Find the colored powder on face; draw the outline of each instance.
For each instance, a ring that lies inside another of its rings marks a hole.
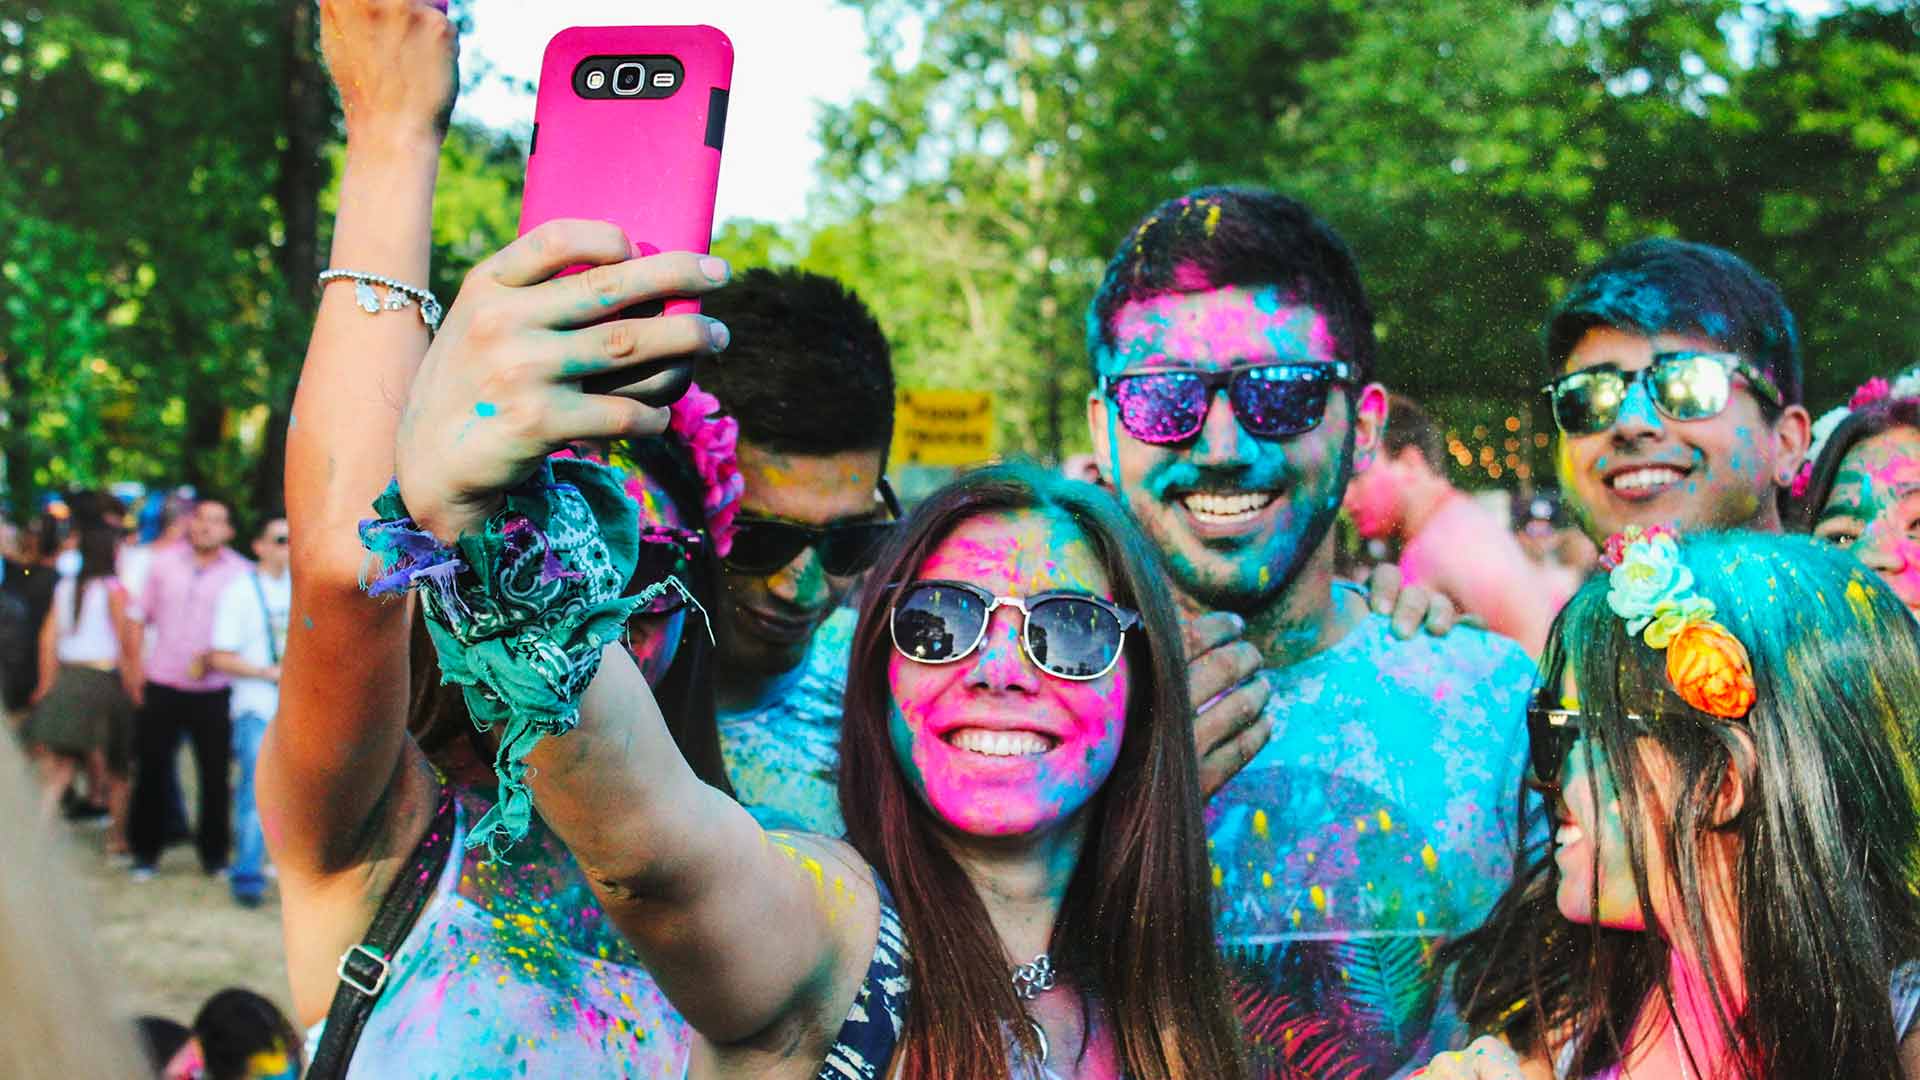
[[[497,409],[495,405],[489,402],[480,402],[475,404],[474,409],[475,415],[481,418],[489,418],[494,417],[497,413]]]
[[[1205,234],[1210,238],[1214,236],[1221,218],[1221,207],[1217,204],[1210,204],[1204,223]]]
[[[1196,264],[1190,261],[1179,263],[1174,269],[1173,282],[1176,289],[1185,292],[1202,292],[1212,287],[1211,282],[1204,270]]]

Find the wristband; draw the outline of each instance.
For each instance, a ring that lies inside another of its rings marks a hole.
[[[620,471],[577,458],[551,458],[523,485],[505,492],[506,505],[450,547],[417,526],[404,507],[395,480],[372,505],[379,518],[361,523],[359,532],[371,559],[361,585],[372,596],[419,590],[444,682],[458,684],[477,729],[500,729],[495,764],[499,799],[474,826],[466,846],[486,845],[497,860],[528,832],[533,807],[524,757],[542,737],[569,732],[579,720],[579,701],[599,669],[603,647],[623,636],[629,616],[666,590],[685,588],[672,576],[624,597],[639,554],[638,508],[623,491]]]

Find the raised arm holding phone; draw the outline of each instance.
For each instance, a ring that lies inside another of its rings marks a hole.
[[[608,369],[714,349],[712,324],[696,316],[607,323],[578,334],[528,296],[579,295],[616,274],[622,305],[704,292],[726,279],[687,254],[628,261],[633,247],[611,226],[564,222],[540,229],[477,268],[431,339],[426,299],[433,191],[445,123],[455,96],[457,37],[441,5],[420,0],[324,0],[321,42],[346,115],[347,147],[330,266],[290,425],[287,485],[294,595],[279,714],[261,751],[259,786],[263,825],[279,874],[295,1020],[321,1035],[313,1076],[400,1077],[517,1072],[531,1075],[680,1077],[687,1063],[688,1031],[622,940],[610,929],[569,854],[536,822],[507,863],[466,845],[476,823],[496,809],[491,743],[409,655],[415,603],[370,598],[360,588],[366,557],[356,531],[396,472],[395,441],[404,426],[428,423],[510,438],[525,453],[542,454],[563,444],[526,404],[533,394],[564,419],[566,436],[651,436],[666,427],[666,411],[550,381],[570,352]],[[518,355],[514,370],[471,391],[458,418],[435,412],[436,397],[410,394],[419,372],[450,373],[446,355],[482,349]],[[698,547],[679,499],[639,476],[657,530]],[[655,636],[648,673],[671,666],[679,616],[635,617],[633,639]],[[451,736],[426,752],[408,722],[449,712]],[[474,460],[458,452],[443,465],[453,491],[472,491]],[[434,507],[454,530],[486,509],[484,498]],[[605,270],[547,283],[564,266],[606,264]]]

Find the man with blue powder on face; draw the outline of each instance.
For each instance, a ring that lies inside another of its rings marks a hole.
[[[1358,589],[1335,580],[1333,523],[1355,466],[1378,452],[1388,398],[1372,379],[1376,349],[1372,311],[1343,241],[1299,203],[1265,191],[1209,187],[1159,205],[1129,234],[1109,264],[1087,320],[1096,381],[1088,413],[1098,465],[1159,549],[1203,651],[1253,651],[1272,692],[1248,737],[1201,749],[1210,792],[1207,820],[1222,943],[1238,978],[1237,998],[1259,1076],[1386,1077],[1409,1070],[1457,1035],[1431,959],[1442,940],[1478,924],[1505,884],[1525,747],[1522,715],[1535,670],[1518,645],[1475,629],[1402,640]]]
[[[1802,403],[1801,357],[1795,321],[1776,285],[1734,254],[1711,245],[1652,238],[1621,248],[1587,270],[1549,314],[1544,339],[1549,382],[1545,390],[1560,434],[1556,456],[1560,482],[1589,536],[1599,542],[1631,525],[1676,524],[1684,530],[1732,528],[1780,532],[1779,492],[1790,487],[1809,446],[1811,421]]]

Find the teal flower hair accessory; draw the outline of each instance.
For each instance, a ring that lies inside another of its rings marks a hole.
[[[1681,698],[1701,712],[1727,719],[1744,719],[1758,698],[1751,659],[1744,645],[1716,620],[1717,605],[1695,591],[1695,577],[1681,558],[1676,531],[1664,525],[1645,529],[1633,527],[1608,539],[1602,564],[1609,569],[1608,606],[1625,621],[1629,634],[1639,636],[1650,649],[1666,652],[1667,677]]]

